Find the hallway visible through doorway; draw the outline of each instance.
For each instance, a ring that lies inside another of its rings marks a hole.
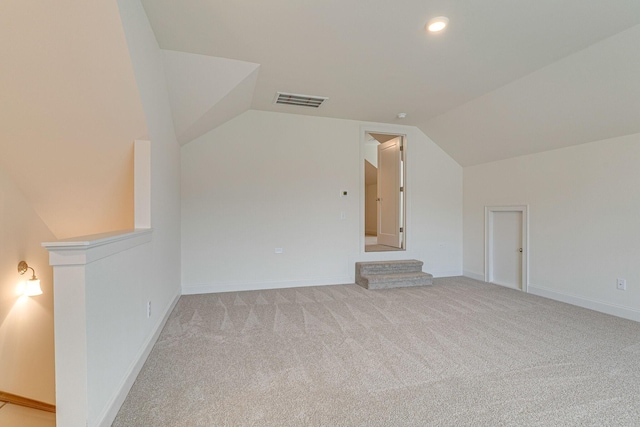
[[[404,250],[401,248],[397,248],[389,246],[378,244],[377,236],[373,235],[365,235],[365,252],[378,252],[395,251],[399,251]]]

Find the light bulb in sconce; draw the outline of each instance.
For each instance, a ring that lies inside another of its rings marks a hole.
[[[25,261],[21,261],[18,265],[18,271],[22,276],[29,269],[31,269],[33,273],[32,278],[28,280],[24,289],[24,294],[22,295],[29,296],[35,296],[40,295],[43,293],[40,286],[40,280],[36,276],[35,271],[31,266],[30,268]]]

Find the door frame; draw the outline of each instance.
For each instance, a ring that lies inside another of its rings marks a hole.
[[[365,145],[367,142],[366,133],[374,133],[401,136],[403,145],[403,197],[402,223],[403,229],[401,242],[403,248],[398,252],[407,251],[409,238],[407,231],[411,227],[410,216],[410,186],[408,180],[407,169],[410,156],[408,154],[409,151],[407,133],[407,128],[402,126],[386,125],[382,124],[360,125],[360,195],[359,230],[360,254],[379,254],[382,252],[365,252],[365,185],[364,171],[365,149]]]
[[[492,283],[494,279],[493,238],[494,240],[494,213],[499,212],[520,212],[522,215],[522,247],[523,251],[522,256],[521,280],[523,292],[528,292],[529,278],[529,245],[528,241],[529,233],[529,205],[514,205],[512,206],[485,206],[485,270],[484,281]]]

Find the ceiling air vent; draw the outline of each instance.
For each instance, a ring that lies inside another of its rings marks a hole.
[[[294,94],[281,92],[277,92],[274,104],[283,104],[288,105],[308,107],[315,108],[319,108],[329,98],[325,97],[313,96],[298,94]]]

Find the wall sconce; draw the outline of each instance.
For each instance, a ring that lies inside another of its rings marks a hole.
[[[36,277],[35,270],[31,267],[29,267],[25,261],[21,261],[18,265],[18,271],[22,276],[29,269],[31,269],[33,272],[32,278],[28,280],[25,289],[24,296],[35,296],[40,295],[43,293],[40,286],[40,280]]]

